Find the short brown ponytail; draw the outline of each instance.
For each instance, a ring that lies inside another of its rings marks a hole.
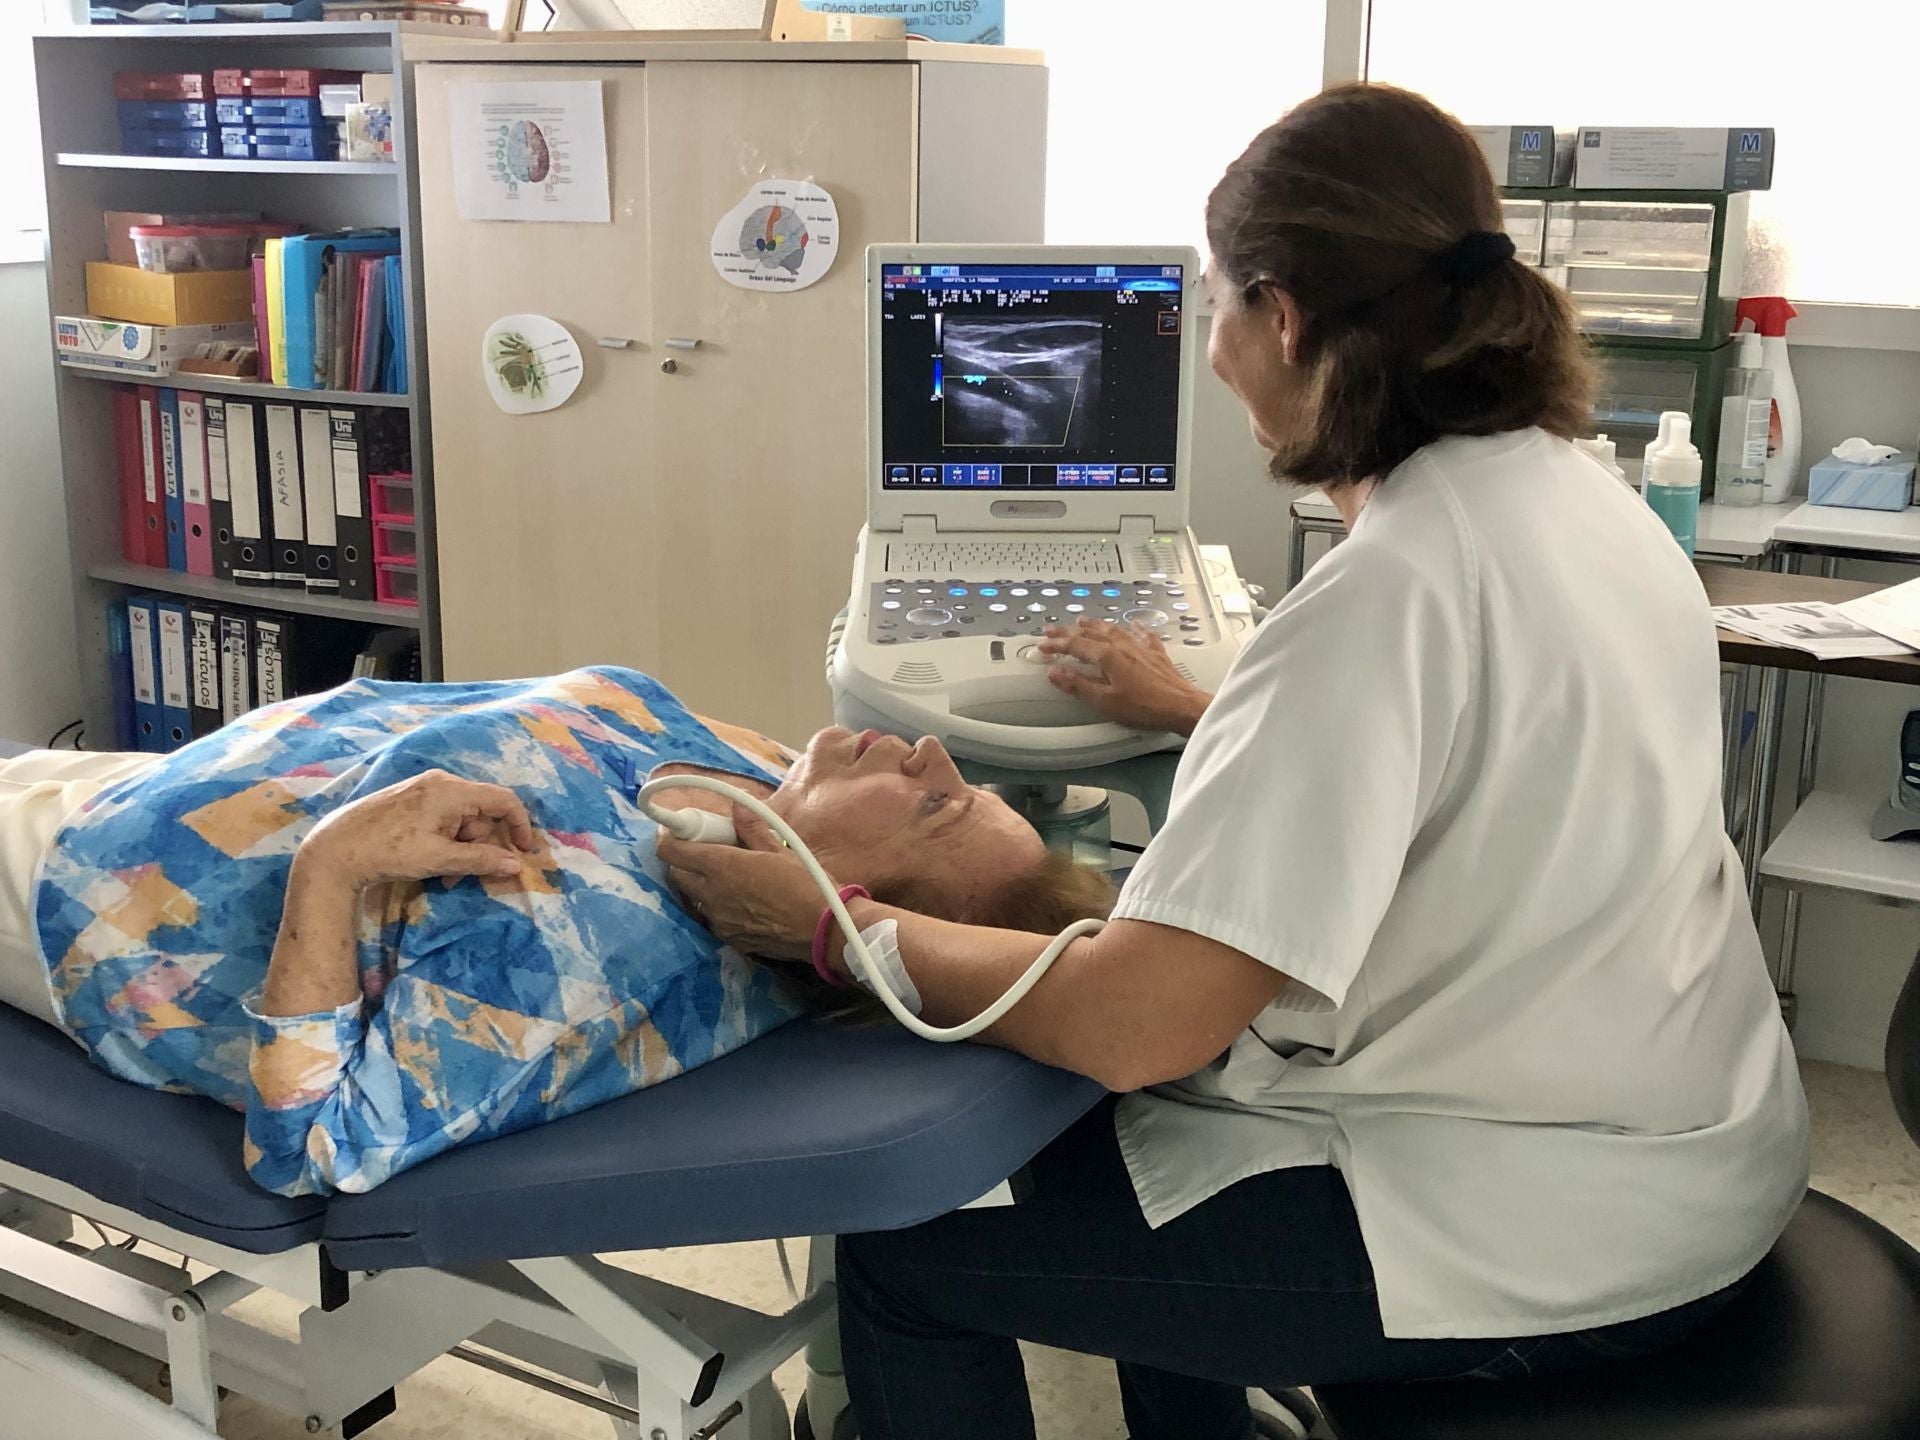
[[[1478,145],[1459,123],[1420,96],[1386,85],[1355,84],[1322,92],[1258,135],[1217,184],[1206,206],[1209,243],[1222,277],[1252,305],[1267,281],[1289,293],[1305,314],[1295,358],[1307,374],[1307,420],[1274,456],[1274,473],[1305,483],[1336,486],[1384,475],[1422,446],[1446,434],[1490,434],[1534,425],[1568,438],[1588,427],[1593,373],[1565,295],[1531,267],[1478,239],[1502,229],[1498,195]]]

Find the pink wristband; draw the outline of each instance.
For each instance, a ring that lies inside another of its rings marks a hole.
[[[837,922],[832,907],[823,910],[817,923],[811,951],[812,966],[823,981],[838,988],[853,988],[850,982],[843,980],[833,973],[827,958],[828,937]],[[861,885],[849,884],[839,889],[838,896],[843,903],[856,899],[871,898],[870,893]]]

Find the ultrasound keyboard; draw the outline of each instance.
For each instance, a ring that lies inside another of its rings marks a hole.
[[[947,541],[888,541],[885,574],[907,578],[940,577],[957,574],[979,576],[1032,576],[1066,574],[1088,578],[1189,573],[1182,547],[1169,535],[1153,535],[1130,539],[1056,540],[1038,539],[1004,540],[987,537],[968,537]]]

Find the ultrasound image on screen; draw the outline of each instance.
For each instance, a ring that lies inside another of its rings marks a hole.
[[[943,443],[950,446],[1061,448],[1094,444],[1099,426],[1103,327],[1097,316],[1007,316],[947,315],[942,339]]]

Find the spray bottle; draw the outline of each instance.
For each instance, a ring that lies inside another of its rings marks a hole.
[[[1668,411],[1661,413],[1656,440],[1646,450],[1643,465],[1643,490],[1648,505],[1667,527],[1689,558],[1694,554],[1700,497],[1702,466],[1700,453],[1690,441],[1691,419],[1686,412]]]
[[[1790,498],[1798,477],[1802,438],[1800,401],[1790,367],[1785,329],[1797,312],[1785,298],[1770,296],[1742,298],[1738,303],[1737,322],[1752,321],[1761,337],[1763,363],[1772,375],[1772,394],[1768,454],[1765,466],[1764,501],[1775,504]]]
[[[1772,372],[1765,367],[1762,336],[1750,331],[1739,336],[1735,365],[1727,372],[1721,416],[1716,471],[1715,502],[1720,505],[1754,505],[1762,502],[1772,424]]]

